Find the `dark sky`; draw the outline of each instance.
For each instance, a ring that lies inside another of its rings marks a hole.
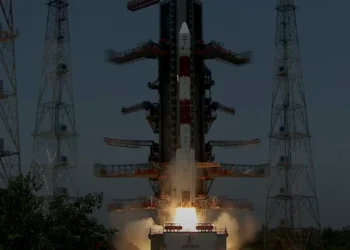
[[[151,194],[147,180],[98,180],[92,176],[92,162],[113,163],[146,162],[149,149],[132,150],[105,147],[102,141],[104,136],[138,139],[156,139],[145,120],[144,112],[121,117],[120,112],[121,107],[145,100],[156,100],[156,93],[147,89],[146,83],[157,78],[157,66],[155,61],[144,61],[122,67],[110,65],[104,61],[104,50],[109,48],[123,50],[131,48],[148,39],[158,40],[158,8],[154,7],[135,13],[126,11],[125,1],[115,0],[94,1],[90,0],[74,0],[70,8],[70,23],[74,86],[75,90],[76,119],[79,132],[80,184],[82,192],[105,191],[106,200],[116,197],[124,198]],[[350,203],[347,193],[349,189],[347,182],[350,170],[346,170],[350,163],[346,156],[349,152],[350,121],[346,109],[349,105],[348,97],[350,41],[348,29],[350,2],[345,0],[332,1],[318,0],[316,5],[314,1],[297,1],[299,8],[297,14],[310,123],[313,137],[312,141],[322,220],[323,225],[341,226],[349,222]],[[213,97],[225,104],[236,106],[237,114],[233,117],[220,114],[208,137],[212,139],[246,139],[259,137],[263,140],[260,146],[234,150],[215,150],[217,161],[237,163],[266,163],[268,153],[267,134],[269,129],[276,11],[274,9],[277,1],[236,1],[228,0],[212,1],[206,0],[204,14],[205,40],[217,40],[224,43],[226,47],[238,52],[246,50],[254,51],[254,64],[239,69],[217,62],[208,62],[217,84],[213,90]],[[30,134],[33,130],[42,62],[44,36],[47,8],[42,1],[15,1],[15,24],[20,27],[21,35],[17,42],[17,72],[18,78],[23,164],[25,169],[29,168],[32,155],[32,139]],[[263,219],[265,180],[248,180],[226,179],[215,182],[212,193],[241,198],[249,197],[255,202],[257,218]]]

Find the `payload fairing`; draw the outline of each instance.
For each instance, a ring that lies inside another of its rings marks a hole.
[[[195,152],[192,147],[191,138],[191,126],[192,122],[191,111],[191,89],[190,66],[191,36],[188,27],[186,23],[182,23],[179,33],[178,52],[179,61],[178,70],[179,110],[178,108],[179,116],[179,147],[176,151],[175,160],[175,173],[172,191],[172,198],[175,203],[172,203],[178,207],[195,207],[196,168],[195,157]]]

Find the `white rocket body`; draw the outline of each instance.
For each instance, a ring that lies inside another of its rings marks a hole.
[[[191,126],[192,122],[191,113],[191,90],[190,67],[190,60],[191,38],[187,24],[183,23],[179,32],[178,52],[179,62],[178,78],[179,104],[179,147],[176,152],[175,163],[176,172],[175,183],[175,196],[176,206],[187,207],[193,207],[195,202],[196,176],[195,151],[191,146]]]

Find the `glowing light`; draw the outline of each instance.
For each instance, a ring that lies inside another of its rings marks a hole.
[[[195,208],[186,208],[178,207],[180,208],[176,208],[176,213],[175,217],[174,222],[175,223],[181,224],[183,228],[183,231],[194,231],[196,230],[196,226],[198,222],[198,220],[196,210]]]

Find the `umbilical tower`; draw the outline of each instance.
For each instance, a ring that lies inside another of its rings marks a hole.
[[[205,141],[205,137],[216,118],[215,110],[234,115],[235,109],[214,101],[211,96],[211,89],[214,84],[210,70],[205,64],[205,60],[216,59],[238,67],[251,63],[251,52],[234,53],[215,41],[203,42],[202,11],[203,6],[202,1],[191,0],[183,1],[172,0],[158,1],[128,1],[128,8],[131,12],[159,3],[160,13],[160,42],[148,41],[136,48],[123,52],[117,52],[113,50],[106,50],[106,59],[109,63],[120,65],[133,62],[142,59],[156,59],[159,65],[158,78],[147,85],[150,89],[159,93],[159,98],[158,102],[145,101],[129,107],[122,108],[122,114],[128,114],[142,110],[147,110],[146,118],[154,133],[159,135],[158,142],[150,141],[105,138],[104,141],[107,145],[133,148],[150,147],[150,153],[147,163],[124,165],[116,165],[94,164],[94,176],[105,178],[112,178],[143,177],[148,178],[155,196],[126,200],[115,199],[109,206],[109,210],[123,210],[127,206],[136,209],[155,209],[158,213],[160,219],[165,218],[170,196],[173,188],[168,175],[175,152],[179,147],[179,126],[180,114],[178,86],[179,58],[178,50],[179,32],[182,24],[186,23],[191,34],[190,49],[190,66],[189,73],[191,85],[190,89],[191,121],[191,146],[194,150],[197,169],[197,177],[195,186],[196,206],[197,211],[205,217],[205,212],[211,208],[254,210],[254,205],[246,199],[230,199],[225,196],[208,196],[214,180],[221,177],[246,178],[254,178],[265,177],[264,165],[242,165],[215,163],[212,147],[239,147],[260,144],[260,139],[232,141]]]

